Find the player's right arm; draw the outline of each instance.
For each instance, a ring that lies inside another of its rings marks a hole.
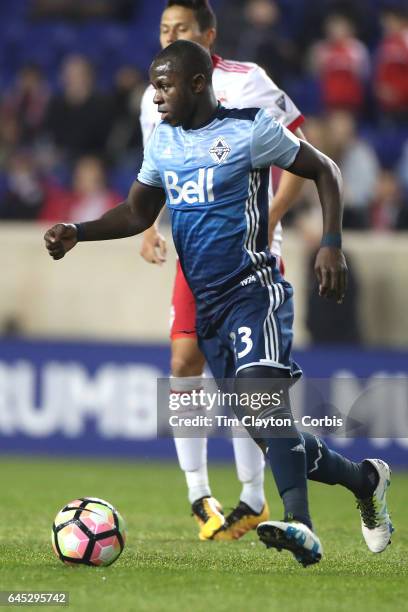
[[[148,185],[135,181],[131,188],[127,200],[110,210],[98,219],[83,223],[78,226],[73,224],[58,224],[49,229],[44,236],[46,247],[51,257],[55,260],[59,260],[80,241],[94,241],[118,239],[132,236],[142,233],[154,223],[165,201],[164,189]]]

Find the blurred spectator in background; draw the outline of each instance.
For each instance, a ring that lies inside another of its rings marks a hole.
[[[397,229],[408,229],[408,204],[404,200],[403,191],[397,177],[391,172],[387,170],[383,170],[380,174],[377,182],[375,196],[372,204],[371,215],[371,225],[373,229],[385,231],[389,231]]]
[[[370,70],[370,59],[368,51],[363,43],[356,38],[353,24],[349,18],[340,14],[332,14],[325,20],[325,39],[316,44],[312,51],[312,68],[319,78],[323,104],[326,110],[343,109],[356,113],[362,109],[364,102],[366,85]]]
[[[107,188],[105,168],[102,160],[96,157],[84,157],[79,159],[74,170],[73,181],[73,191],[71,195],[71,199],[68,220],[75,222],[82,222],[93,218],[97,218],[118,204],[122,198]]]
[[[42,71],[39,67],[33,64],[27,64],[21,68],[17,74],[15,84],[5,94],[2,105],[2,119],[5,121],[15,121],[18,123],[19,135],[19,144],[27,145],[33,143],[39,134],[42,127],[50,96],[49,88]]]
[[[300,16],[300,25],[297,35],[299,44],[302,50],[308,49],[317,39],[321,39],[324,34],[324,24],[328,16],[332,14],[347,16],[351,22],[356,26],[359,36],[365,43],[372,44],[378,35],[378,25],[376,16],[377,8],[373,6],[373,0],[294,0],[294,2],[289,1],[285,6],[292,5],[295,14]]]
[[[142,135],[139,121],[141,101],[142,97],[147,85],[140,71],[136,68],[132,66],[123,66],[117,71],[114,81],[114,88],[112,96],[112,126],[107,145],[108,156],[111,161],[120,162],[125,156],[133,151],[142,147]]]
[[[335,160],[341,169],[344,183],[344,228],[349,229],[364,229],[369,227],[370,216],[369,207],[374,197],[378,176],[380,169],[378,160],[374,150],[369,144],[358,137],[356,130],[356,123],[352,114],[344,111],[334,111],[326,118],[326,147],[325,152]]]
[[[217,31],[216,52],[225,57],[229,57],[236,56],[237,52],[237,47],[240,41],[241,33],[245,23],[244,9],[248,0],[236,0],[233,2],[224,1],[220,3],[219,11],[217,8]]]
[[[139,0],[37,0],[33,0],[31,15],[34,19],[49,18],[56,18],[77,21],[99,18],[129,21],[132,17]]]
[[[109,101],[107,97],[99,94],[96,90],[93,68],[86,58],[79,55],[71,55],[66,60],[62,69],[62,95],[57,95],[52,98],[48,110],[46,120],[46,128],[48,135],[61,157],[70,160],[86,154],[103,154],[111,124],[111,110]]]
[[[380,110],[398,119],[408,121],[408,6],[400,8],[388,8],[383,11],[382,15],[383,37],[377,50],[377,60],[374,87]]]
[[[274,81],[278,82],[283,89],[286,81],[297,65],[296,50],[290,40],[284,37],[280,23],[280,12],[277,3],[273,0],[248,0],[244,10],[244,21],[235,54],[237,58],[257,63],[264,68]]]
[[[86,221],[94,215],[100,216],[119,203],[121,197],[107,188],[106,174],[103,161],[99,157],[87,156],[79,159],[75,166],[72,179],[72,188],[68,190],[59,189],[54,191],[45,203],[41,211],[40,220],[50,222],[66,221],[71,222],[79,222]]]
[[[27,152],[19,152],[10,157],[7,167],[7,178],[6,191],[1,200],[0,205],[0,219],[5,220],[34,220],[38,218],[47,196],[46,188],[38,173],[33,157]]]
[[[2,109],[0,107],[0,169],[6,169],[10,158],[17,149],[20,141],[20,131],[18,122],[16,116],[11,116]]]

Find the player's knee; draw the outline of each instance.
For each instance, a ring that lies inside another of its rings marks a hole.
[[[188,339],[180,339],[172,342],[171,372],[173,376],[178,377],[201,376],[204,368],[204,358],[195,341]]]
[[[171,372],[174,377],[183,377],[196,376],[201,374],[195,363],[192,362],[187,359],[184,359],[179,357],[175,357],[171,359]]]
[[[179,354],[173,355],[171,359],[171,371],[173,376],[178,377],[201,376],[203,371],[203,364],[201,360],[196,358],[195,356],[187,353],[183,355]]]
[[[248,393],[271,393],[276,389],[283,389],[287,390],[289,387],[290,376],[287,371],[282,369],[258,365],[255,365],[239,370],[237,374],[236,385],[237,390],[244,390]]]
[[[286,370],[281,368],[277,368],[259,365],[253,365],[242,369],[237,372],[237,378],[256,379],[265,379],[269,380],[274,379],[287,379],[289,375]]]

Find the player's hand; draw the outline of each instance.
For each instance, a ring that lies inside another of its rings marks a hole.
[[[149,263],[161,265],[166,261],[167,249],[166,241],[163,235],[161,235],[155,227],[153,226],[144,232],[140,255]]]
[[[44,238],[46,247],[50,255],[54,260],[58,260],[64,257],[66,253],[76,245],[77,241],[77,228],[72,224],[60,224],[55,225],[45,233]]]
[[[343,302],[347,286],[347,267],[345,258],[341,249],[332,247],[321,247],[317,254],[314,268],[319,284],[319,292],[320,296],[330,298],[335,298],[339,304]]]

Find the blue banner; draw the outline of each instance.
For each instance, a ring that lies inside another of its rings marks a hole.
[[[156,409],[156,378],[168,376],[170,355],[169,346],[88,342],[1,340],[0,345],[0,449],[2,453],[131,457],[149,459],[175,459],[172,439],[156,439],[157,420]],[[352,384],[358,385],[360,379],[395,377],[406,375],[408,368],[408,352],[333,347],[296,351],[295,357],[308,377],[336,379],[345,378]],[[394,466],[408,467],[408,438],[344,439],[333,438],[329,443],[354,459],[380,456]],[[224,439],[210,440],[210,456],[212,460],[225,460],[232,458],[231,441]],[[405,402],[405,413],[408,419],[407,388],[404,397],[390,397],[389,401]]]

